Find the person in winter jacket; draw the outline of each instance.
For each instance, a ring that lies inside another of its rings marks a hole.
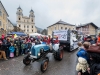
[[[5,53],[6,51],[6,57],[9,58],[10,54],[9,48],[11,45],[10,39],[7,39],[6,48]]]
[[[78,71],[78,75],[89,75],[88,71],[90,62],[90,58],[88,52],[86,51],[89,47],[89,42],[84,42],[83,44],[83,48],[79,48],[81,49],[77,52],[78,60],[78,62],[76,66],[76,70]]]
[[[87,42],[90,42],[91,45],[95,44],[95,41],[91,38],[93,37],[89,36],[87,38]]]
[[[12,42],[11,45],[9,48],[10,52],[10,56],[11,58],[15,56],[14,55],[15,48]]]
[[[100,45],[100,32],[97,38],[97,45]]]
[[[24,41],[21,45],[22,53],[20,53],[24,55],[25,53],[25,43]]]
[[[6,50],[5,45],[6,44],[0,43],[0,60],[3,56],[4,60],[8,60],[6,57],[5,48]]]
[[[14,55],[15,53],[15,56],[19,56],[19,52],[18,43],[18,38],[15,38],[14,43],[15,51]]]

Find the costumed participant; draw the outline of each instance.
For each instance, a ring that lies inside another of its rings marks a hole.
[[[59,44],[59,41],[57,35],[55,41],[54,39],[54,44]]]
[[[52,49],[51,38],[49,34],[48,38],[47,43],[49,46],[51,51]]]
[[[44,44],[48,44],[47,43],[48,38],[44,36],[43,41],[42,43]]]
[[[48,37],[47,44],[50,45],[51,41],[51,39],[50,34]]]

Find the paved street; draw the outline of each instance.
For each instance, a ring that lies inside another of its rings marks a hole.
[[[75,68],[77,60],[76,53],[78,51],[68,52],[64,51],[64,56],[63,60],[59,62],[59,61],[54,60],[53,56],[52,54],[48,54],[49,59],[50,59],[47,71],[44,73],[43,74],[40,70],[40,63],[36,62],[32,63],[28,66],[26,66],[22,63],[24,62],[22,61],[24,56],[17,57],[9,60],[8,61],[4,61],[0,60],[0,75],[75,75],[76,73]]]

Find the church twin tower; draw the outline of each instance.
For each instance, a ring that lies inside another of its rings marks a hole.
[[[23,16],[23,11],[20,6],[17,8],[17,10],[16,14],[17,18],[16,21],[17,19],[16,23],[17,21],[17,27],[18,27],[24,31],[24,32],[28,34],[37,32],[37,30],[35,26],[35,20],[34,22],[35,19],[34,12],[31,8],[30,12],[29,17],[25,16]]]

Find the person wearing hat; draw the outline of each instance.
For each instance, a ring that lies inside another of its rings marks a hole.
[[[96,41],[92,40],[92,37],[91,36],[87,36],[87,42],[90,42],[91,45],[96,43],[94,42]]]

